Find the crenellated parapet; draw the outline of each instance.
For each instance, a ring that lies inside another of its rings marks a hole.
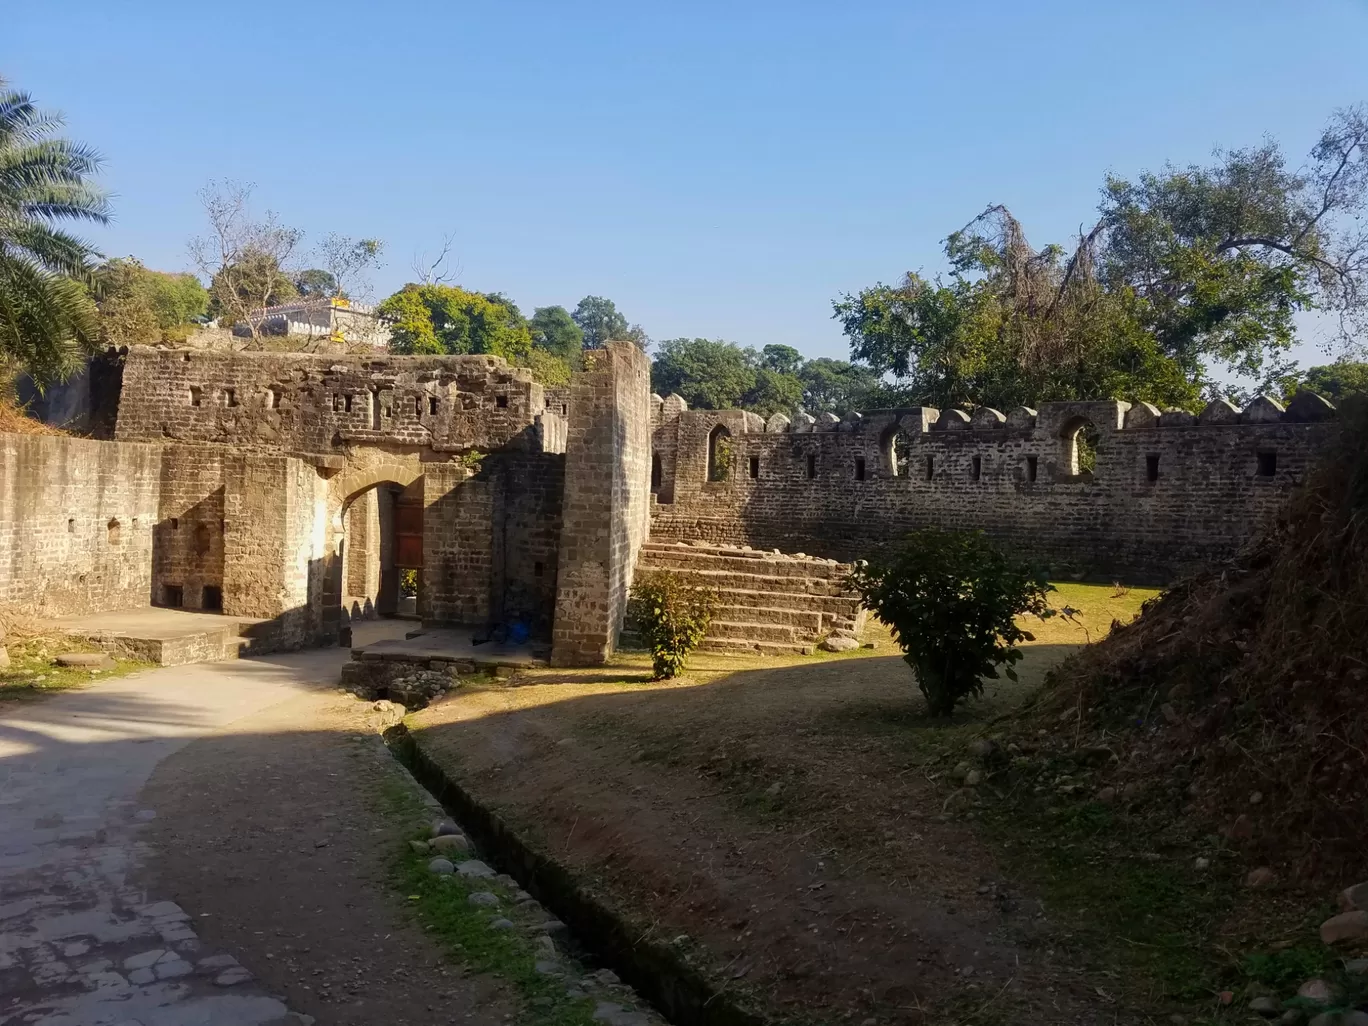
[[[1119,401],[1053,402],[1007,410],[915,407],[832,414],[761,417],[741,411],[690,410],[679,396],[653,398],[653,487],[657,536],[784,548],[850,560],[907,529],[930,524],[979,527],[1078,572],[1166,579],[1180,567],[1232,551],[1307,473],[1336,413],[1330,402],[1304,391],[1286,405],[1259,395],[1242,408],[1219,398],[1196,414]]]

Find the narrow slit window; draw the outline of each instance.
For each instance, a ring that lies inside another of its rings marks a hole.
[[[505,395],[498,395],[496,398],[496,407],[502,409],[508,407],[508,397]]]
[[[67,522],[67,527],[68,533],[75,533],[75,518],[69,518]]]
[[[935,465],[933,456],[928,455],[925,460],[925,480],[929,482],[934,480]]]
[[[1156,482],[1159,477],[1159,464],[1160,458],[1158,454],[1148,454],[1146,457],[1146,479],[1150,482]]]
[[[534,571],[534,577],[541,578],[544,573],[544,564],[541,562],[534,562],[533,573]]]
[[[179,524],[179,519],[173,516],[170,520],[170,526],[173,531],[178,530]]]
[[[280,391],[272,388],[267,390],[267,408],[274,409],[280,409],[282,396]]]
[[[1277,456],[1276,452],[1258,452],[1258,476],[1271,477],[1276,476],[1277,468]]]
[[[808,454],[806,461],[807,478],[810,480],[816,478],[816,458],[815,454]]]
[[[120,522],[116,519],[110,519],[107,524],[107,541],[110,546],[118,546],[121,542],[121,527]]]
[[[378,389],[372,388],[370,394],[371,429],[378,430],[381,428],[381,409],[380,394]]]
[[[438,399],[434,396],[430,396],[428,399],[428,411],[430,415],[436,415],[438,411]]]
[[[1026,478],[1028,482],[1036,482],[1038,473],[1038,456],[1034,455],[1028,455],[1025,461]]]
[[[343,397],[343,406],[344,412],[352,412],[353,404],[353,397],[350,393]]]
[[[749,457],[749,477],[752,479],[758,479],[760,466],[760,461],[758,456],[753,455]]]
[[[652,454],[651,477],[651,490],[658,490],[662,484],[663,475],[660,454]]]
[[[235,389],[226,388],[223,393],[225,407],[236,407],[238,404]]]
[[[982,457],[977,455],[972,457],[971,474],[971,479],[978,482],[981,478],[982,468]]]
[[[191,407],[198,407],[202,405],[203,391],[202,387],[198,386],[190,386],[189,391]]]
[[[413,399],[413,413],[415,418],[420,417],[422,412],[421,407],[421,398],[416,396]]]
[[[866,466],[864,456],[857,456],[855,459],[855,479],[858,481],[864,481],[866,477]]]
[[[568,404],[561,404],[561,413],[563,416],[568,415]]]

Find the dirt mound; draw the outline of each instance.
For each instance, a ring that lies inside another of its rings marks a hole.
[[[1135,781],[1187,779],[1185,813],[1206,818],[1256,863],[1276,866],[1291,879],[1307,883],[1368,873],[1368,800],[1368,447],[1367,404],[1345,406],[1340,435],[1322,463],[1279,516],[1235,559],[1185,580],[1145,606],[1141,616],[1063,664],[1051,676],[1040,698],[1040,715],[1070,724],[1070,733],[1099,733],[1124,753],[1120,765]]]
[[[24,410],[0,394],[0,433],[56,435],[64,435],[66,432],[28,416]]]

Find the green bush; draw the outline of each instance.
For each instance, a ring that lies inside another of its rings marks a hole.
[[[1016,623],[1015,616],[1028,612],[1043,619],[1054,614],[1046,599],[1052,588],[1042,572],[1001,552],[980,533],[927,529],[913,533],[872,561],[857,563],[849,582],[862,596],[864,604],[891,628],[915,674],[932,716],[948,716],[961,699],[982,693],[984,678],[997,678],[1000,664],[1010,679],[1017,679],[1012,665],[1022,657],[1016,642],[1034,639]]]
[[[716,604],[716,596],[710,589],[694,585],[687,577],[668,571],[657,571],[639,576],[632,590],[629,617],[651,652],[655,679],[668,679],[677,676],[684,668],[687,656],[705,636]]]
[[[416,568],[405,568],[400,570],[399,581],[399,589],[402,597],[416,597],[418,592],[419,572]]]

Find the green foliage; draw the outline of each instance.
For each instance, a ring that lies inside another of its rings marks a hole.
[[[1070,253],[1058,245],[1033,250],[1010,211],[995,205],[945,240],[950,275],[932,280],[910,273],[898,285],[877,284],[833,303],[854,357],[898,378],[901,402],[935,405],[989,405],[1000,409],[1047,400],[1116,398],[1192,407],[1199,403],[1213,364],[1271,386],[1289,371],[1283,355],[1296,339],[1295,313],[1309,309],[1338,313],[1346,340],[1368,319],[1368,233],[1362,226],[1368,205],[1368,117],[1362,108],[1337,113],[1301,171],[1290,172],[1277,145],[1219,153],[1213,165],[1142,174],[1136,182],[1109,178],[1096,225]]]
[[[399,590],[401,595],[405,597],[413,597],[418,594],[419,578],[419,571],[415,568],[405,568],[400,570],[399,579]]]
[[[563,386],[569,383],[572,372],[572,366],[570,360],[548,351],[534,347],[518,362],[531,370],[534,378],[539,384],[549,387]]]
[[[185,333],[175,330],[206,314],[209,302],[208,292],[194,275],[186,273],[174,274],[150,270],[133,257],[110,259],[94,271],[94,286],[100,313],[100,338],[106,345],[121,346],[171,340]]]
[[[294,286],[301,299],[321,299],[337,296],[338,289],[335,277],[327,269],[312,268],[299,271],[293,279]]]
[[[1043,619],[1053,614],[1046,597],[1053,588],[1040,571],[1000,551],[982,533],[925,529],[909,535],[902,544],[853,569],[850,583],[861,595],[866,606],[891,628],[915,674],[932,716],[948,716],[960,699],[982,693],[984,678],[998,678],[1000,665],[1009,679],[1017,679],[1012,665],[1022,657],[1016,643],[1033,637],[1017,625],[1016,617],[1027,612]]]
[[[730,435],[722,434],[713,441],[709,460],[708,475],[710,481],[717,482],[725,481],[730,478],[733,467],[733,443]]]
[[[1337,403],[1345,398],[1355,395],[1368,395],[1368,363],[1346,360],[1340,360],[1333,364],[1311,367],[1287,389],[1288,397],[1305,388]]]
[[[101,161],[93,149],[53,136],[62,124],[61,117],[38,109],[27,94],[10,89],[0,77],[0,362],[26,370],[39,387],[68,375],[79,366],[82,357],[97,346],[99,328],[96,308],[87,288],[92,284],[94,249],[59,226],[65,222],[82,221],[103,224],[110,218],[107,196],[92,183]]]
[[[584,332],[564,307],[559,306],[537,308],[529,324],[534,347],[569,361],[576,358],[584,346]]]
[[[603,297],[586,296],[577,305],[571,316],[574,322],[583,331],[583,348],[589,349],[600,348],[606,341],[621,340],[631,340],[645,351],[651,342],[639,325],[629,325],[627,318],[618,311],[613,301]]]
[[[768,416],[779,411],[788,415],[801,408],[810,413],[835,412],[843,414],[862,405],[877,392],[877,374],[849,363],[824,358],[805,362],[796,349],[781,345],[769,345],[758,351],[721,340],[679,338],[658,343],[652,369],[652,388],[660,394],[678,393],[692,408],[709,409],[740,408]]]
[[[379,305],[379,313],[395,320],[390,347],[396,352],[407,354],[495,354],[514,362],[526,358],[533,346],[528,325],[514,304],[498,294],[486,295],[443,284],[409,284]]]
[[[716,604],[716,596],[711,590],[691,583],[686,577],[669,571],[655,571],[638,577],[632,589],[632,600],[629,616],[651,652],[655,679],[671,679],[683,671],[687,656],[705,636]]]
[[[263,250],[249,250],[242,253],[238,259],[226,264],[213,274],[209,290],[209,312],[229,326],[235,323],[249,323],[251,312],[297,299],[299,295],[294,282],[281,268],[279,259]]]

